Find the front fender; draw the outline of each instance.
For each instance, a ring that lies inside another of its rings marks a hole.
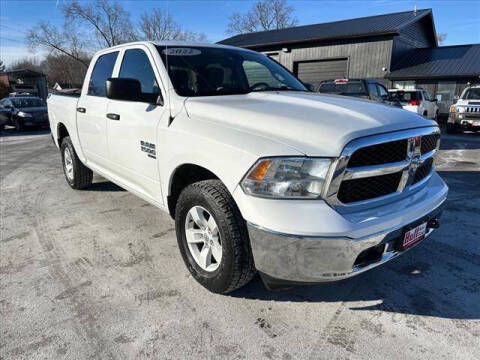
[[[159,147],[159,164],[162,192],[165,198],[170,194],[171,180],[176,169],[180,166],[186,164],[191,164],[203,167],[213,173],[224,183],[228,190],[232,193],[245,174],[258,158],[268,156],[303,156],[298,151],[286,145],[277,143],[269,139],[227,127],[211,122],[192,119],[187,117],[179,116],[167,129],[160,134],[158,143]]]

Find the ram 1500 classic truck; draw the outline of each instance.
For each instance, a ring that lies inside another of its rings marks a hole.
[[[174,218],[179,249],[188,269],[196,280],[212,292],[227,293],[247,283],[258,271],[268,288],[281,288],[295,284],[314,283],[349,278],[390,260],[412,248],[435,230],[449,189],[434,169],[433,161],[439,145],[440,132],[435,122],[413,113],[389,106],[353,98],[309,92],[303,84],[287,70],[263,54],[233,47],[203,44],[137,42],[101,50],[92,58],[80,97],[52,95],[47,99],[53,139],[60,150],[66,180],[73,189],[84,189],[92,183],[92,170],[169,213]]]

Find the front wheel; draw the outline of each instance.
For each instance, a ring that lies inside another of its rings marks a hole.
[[[14,121],[15,126],[15,130],[18,132],[20,132],[24,131],[24,125],[22,120],[17,118]]]
[[[72,143],[70,137],[65,137],[62,142],[60,149],[61,151],[63,168],[66,179],[71,188],[79,190],[88,187],[92,182],[93,176],[93,172],[82,163],[79,159],[76,153]]]
[[[195,183],[185,188],[180,195],[176,206],[175,217],[177,240],[184,261],[190,273],[202,286],[215,293],[227,293],[243,286],[251,280],[255,273],[254,263],[245,222],[233,199],[221,181],[217,180],[207,180]]]

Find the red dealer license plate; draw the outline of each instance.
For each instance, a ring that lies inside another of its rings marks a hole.
[[[402,248],[406,249],[424,239],[426,231],[427,223],[425,222],[406,232],[403,239]]]

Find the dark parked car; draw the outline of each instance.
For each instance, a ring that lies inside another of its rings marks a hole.
[[[363,98],[372,100],[401,108],[401,105],[399,101],[392,98],[387,89],[381,84],[373,80],[365,79],[337,79],[333,80],[322,81],[319,86],[318,92],[323,93],[327,93],[347,96]]]
[[[46,102],[42,99],[35,97],[10,97],[0,100],[0,123],[15,126],[17,131],[22,131],[27,126],[49,126],[47,107]]]

